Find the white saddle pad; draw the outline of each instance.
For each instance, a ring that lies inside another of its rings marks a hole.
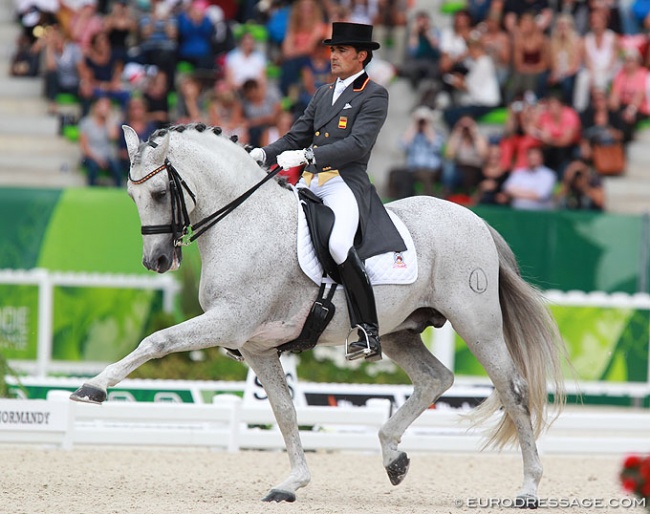
[[[418,266],[415,248],[412,238],[407,228],[398,216],[393,212],[388,210],[389,215],[406,244],[407,250],[403,252],[390,252],[371,257],[365,261],[366,270],[373,285],[399,284],[404,285],[413,283],[418,277]],[[306,218],[302,206],[298,200],[298,219],[297,252],[300,266],[303,272],[313,281],[317,284],[321,283],[323,275],[323,270],[312,244]],[[326,282],[333,282],[328,276]]]

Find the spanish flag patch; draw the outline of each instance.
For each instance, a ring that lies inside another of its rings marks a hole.
[[[339,118],[338,127],[340,129],[346,129],[347,125],[347,116],[342,116]]]

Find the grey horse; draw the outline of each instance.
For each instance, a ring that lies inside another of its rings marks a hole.
[[[186,236],[176,234],[184,218],[196,226],[235,201],[235,205],[197,240],[202,262],[199,299],[205,314],[147,336],[131,354],[110,365],[71,395],[72,400],[100,403],[106,399],[107,392],[145,362],[175,352],[198,350],[218,346],[238,350],[263,384],[285,442],[291,468],[290,475],[267,493],[265,501],[295,501],[297,490],[309,484],[310,474],[301,444],[295,411],[276,347],[299,336],[318,288],[300,269],[296,253],[298,210],[294,192],[268,177],[242,146],[220,134],[221,130],[200,124],[157,132],[144,144],[131,127],[123,126],[131,163],[128,190],[137,207],[143,229],[143,265],[160,274],[179,267],[181,260],[181,244]],[[412,285],[378,285],[375,290],[384,353],[405,371],[413,382],[413,393],[378,432],[384,465],[392,485],[400,484],[408,472],[409,458],[399,447],[401,436],[416,418],[453,385],[453,374],[424,345],[420,335],[427,326],[441,327],[448,320],[486,370],[496,391],[473,412],[477,424],[501,410],[500,419],[488,435],[488,442],[497,446],[518,442],[522,453],[524,478],[517,497],[530,507],[537,507],[537,488],[543,472],[535,440],[548,423],[547,380],[551,381],[557,404],[563,399],[563,381],[560,366],[563,346],[555,323],[540,293],[521,279],[513,253],[495,230],[466,208],[436,198],[419,196],[388,204],[410,230],[417,251],[418,277]],[[350,329],[343,291],[338,290],[333,299],[338,310],[317,344],[342,346]],[[245,194],[254,183],[260,186],[251,194]]]

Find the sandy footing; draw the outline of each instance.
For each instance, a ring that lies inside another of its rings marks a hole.
[[[370,513],[374,514],[503,512],[521,484],[522,466],[518,454],[412,454],[409,474],[400,486],[393,487],[386,476],[379,455],[351,453],[311,453],[307,456],[313,479],[309,486],[299,490],[296,503],[268,504],[260,501],[267,491],[285,478],[289,471],[287,455],[282,452],[243,452],[231,454],[200,449],[167,450],[136,450],[125,448],[93,448],[68,451],[27,447],[10,449],[0,448],[1,485],[0,512],[4,514],[94,514],[279,513]],[[643,508],[625,508],[633,498],[623,492],[617,479],[623,457],[542,456],[545,472],[538,492],[542,502],[539,512],[582,514],[601,512],[644,514]]]

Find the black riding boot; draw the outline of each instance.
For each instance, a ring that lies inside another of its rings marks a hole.
[[[359,341],[349,343],[346,348],[346,359],[353,360],[363,357],[369,361],[381,361],[382,355],[379,337],[377,315],[373,290],[364,265],[354,248],[350,248],[347,260],[338,266],[340,276],[345,292],[352,328],[358,328]]]

